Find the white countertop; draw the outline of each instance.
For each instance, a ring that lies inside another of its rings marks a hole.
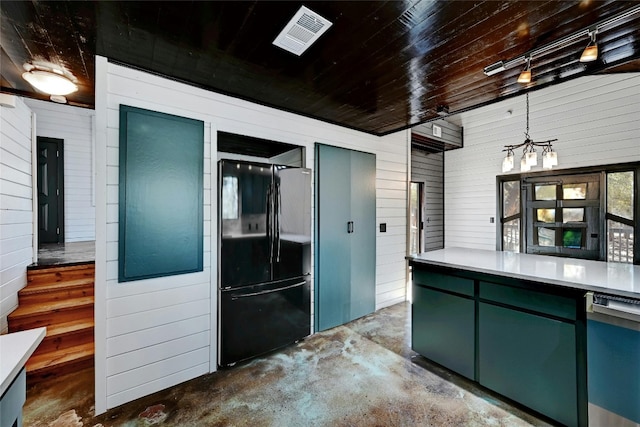
[[[46,332],[46,327],[39,328],[2,335],[0,335],[0,377],[1,381],[0,396],[2,396],[40,343],[44,339]]]
[[[615,263],[549,256],[463,248],[447,248],[406,257],[410,261],[423,264],[454,268],[483,273],[494,274],[506,277],[530,280],[538,282],[632,298],[640,300],[640,266],[621,263]]]

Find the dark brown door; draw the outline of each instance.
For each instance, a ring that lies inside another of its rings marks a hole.
[[[37,137],[38,151],[38,219],[39,227],[38,238],[39,244],[50,243],[60,243],[64,242],[63,175],[63,140],[43,137]]]

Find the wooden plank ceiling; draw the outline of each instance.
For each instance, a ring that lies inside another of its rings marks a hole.
[[[58,64],[76,76],[81,90],[67,97],[71,105],[94,107],[94,54],[103,55],[116,62],[173,78],[196,86],[382,136],[438,117],[437,106],[446,105],[452,114],[580,76],[597,73],[640,71],[640,12],[599,31],[600,60],[584,65],[577,60],[588,41],[587,35],[532,60],[533,82],[525,87],[515,82],[524,62],[492,77],[485,76],[483,68],[500,60],[512,59],[639,6],[637,1],[564,1],[550,0],[528,1],[329,1],[307,2],[303,4],[334,24],[308,51],[298,57],[272,45],[275,37],[303,3],[295,1],[213,1],[155,2],[145,1],[25,1],[2,1],[1,79],[2,91],[46,99],[21,78],[24,63],[37,60]]]

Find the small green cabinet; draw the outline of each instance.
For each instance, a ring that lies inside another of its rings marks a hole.
[[[412,346],[415,351],[432,360],[468,378],[473,380],[475,375],[474,363],[475,328],[474,330],[475,306],[473,299],[463,297],[427,288],[414,284],[413,289],[412,322]]]
[[[480,302],[479,306],[478,321],[479,364],[478,381],[482,385],[569,426],[577,426],[577,410],[576,343],[575,329],[572,324],[512,309]]]

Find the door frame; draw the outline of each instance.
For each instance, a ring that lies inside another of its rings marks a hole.
[[[60,244],[65,242],[64,213],[64,139],[39,136],[38,135],[36,144],[37,148],[36,159],[38,159],[40,150],[40,143],[52,143],[56,145],[57,155],[57,183],[57,207],[58,227],[59,231],[57,235],[57,243]],[[42,237],[39,231],[39,200],[37,204],[38,209],[34,213],[34,215],[38,230],[38,247],[40,247],[42,243],[41,241]],[[40,167],[37,161],[36,168],[37,177],[36,181],[38,184],[36,188],[36,192],[39,198]]]

